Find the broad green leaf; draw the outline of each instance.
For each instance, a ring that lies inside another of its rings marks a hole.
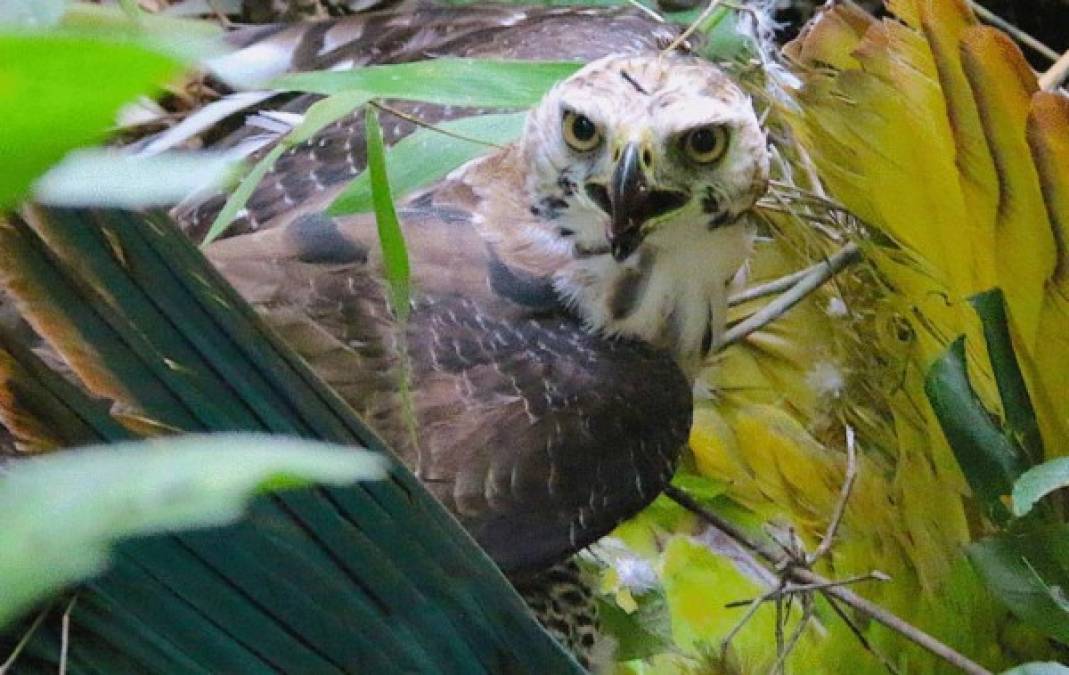
[[[494,150],[486,144],[503,144],[511,141],[521,133],[526,113],[487,115],[446,122],[436,126],[442,129],[483,141],[477,142],[447,135],[432,129],[421,129],[399,141],[387,151],[389,184],[394,192],[400,196],[440,178],[465,162]],[[348,185],[330,207],[329,211],[333,216],[373,210],[369,173],[364,171]]]
[[[141,94],[151,93],[161,84],[180,72],[179,61],[134,44],[112,42],[100,38],[21,34],[0,36],[0,141],[0,154],[4,167],[0,180],[0,210],[12,207],[25,195],[36,178],[73,148],[89,145],[102,140],[121,106]]]
[[[1031,468],[1020,476],[1013,486],[1013,512],[1015,516],[1023,516],[1030,512],[1036,503],[1045,496],[1058,489],[1069,487],[1069,457],[1061,457]]]
[[[134,209],[153,206],[173,205],[195,191],[221,188],[232,175],[236,162],[225,154],[213,152],[168,152],[146,157],[99,149],[86,149],[73,152],[41,178],[34,187],[34,198],[42,203],[60,206],[92,206]]]
[[[340,485],[384,476],[386,459],[365,451],[322,443],[254,434],[222,434],[191,436],[90,447],[16,462],[0,479],[0,512],[4,513],[4,527],[0,537],[0,627],[52,592],[102,571],[107,565],[111,543],[128,537],[225,524],[237,520],[250,497],[265,489],[290,488],[317,482]]]
[[[223,207],[213,221],[205,237],[203,245],[208,245],[222,234],[246,204],[260,182],[286,150],[314,136],[318,131],[351,112],[368,101],[370,97],[361,92],[345,92],[318,101],[305,112],[302,122],[293,129],[254,165],[227,199]]]
[[[1069,600],[1066,595],[1069,590],[1069,525],[1062,525],[1032,529],[1023,533],[1003,533],[974,543],[967,548],[968,557],[994,595],[1019,618],[1061,642],[1069,645]]]
[[[602,629],[617,641],[616,661],[625,661],[644,658],[669,650],[672,646],[671,627],[664,592],[660,590],[653,590],[636,597],[637,607],[635,611],[629,613],[611,601],[599,599],[599,619]]]
[[[970,297],[970,303],[981,319],[990,362],[994,373],[1005,415],[1007,428],[1025,450],[1031,463],[1037,463],[1043,460],[1044,451],[1035,411],[1016,357],[1008,325],[1003,294],[999,288]]]
[[[275,80],[271,86],[279,89],[331,94],[347,91],[360,91],[376,97],[426,101],[443,105],[527,108],[538,102],[548,89],[580,68],[583,64],[570,62],[546,62],[443,58],[402,64],[364,67],[356,70],[289,74]]]
[[[382,133],[377,112],[369,106],[365,111],[367,162],[372,198],[384,263],[385,272],[391,291],[391,303],[398,318],[403,324],[409,312],[409,279],[410,271],[407,251],[394,205],[387,173]]]
[[[925,392],[968,483],[996,519],[1005,519],[1008,514],[1001,498],[1010,494],[1014,480],[1028,467],[1019,451],[995,424],[972,389],[966,370],[964,346],[964,337],[959,337],[930,367],[925,379]]]
[[[1069,675],[1069,667],[1053,662],[1035,662],[1021,665],[1003,672],[1001,675]]]

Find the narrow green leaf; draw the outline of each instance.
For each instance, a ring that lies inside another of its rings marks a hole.
[[[925,391],[942,429],[969,484],[986,506],[993,517],[1004,521],[1009,513],[1000,498],[1010,494],[1014,480],[1028,467],[1020,452],[998,428],[972,389],[966,370],[964,338],[959,336],[931,366],[926,376]]]
[[[222,153],[210,152],[167,152],[151,156],[138,156],[98,148],[79,150],[71,153],[59,164],[51,169],[34,185],[34,198],[41,203],[60,206],[91,206],[135,209],[176,204],[191,193],[201,190],[219,189],[228,181],[237,162]]]
[[[1002,291],[996,288],[974,296],[969,301],[981,320],[990,361],[1005,414],[1007,428],[1025,450],[1030,463],[1035,464],[1044,460],[1044,449],[1034,408],[1012,344]]]
[[[407,319],[409,308],[409,279],[410,271],[407,251],[393,201],[386,166],[383,138],[377,112],[369,106],[365,112],[368,173],[371,187],[372,198],[384,263],[385,275],[390,286],[391,304],[395,314],[402,323]]]
[[[1069,487],[1069,457],[1061,457],[1032,468],[1025,472],[1018,478],[1013,487],[1013,512],[1015,516],[1023,516],[1030,512],[1036,503],[1045,496],[1058,489]]]
[[[344,92],[318,101],[305,112],[302,121],[257,162],[227,199],[223,207],[213,221],[202,243],[205,247],[221,235],[245,206],[263,177],[271,170],[277,160],[286,150],[310,138],[323,128],[351,112],[371,99],[362,92]]]
[[[399,141],[387,151],[388,165],[388,181],[395,194],[402,196],[443,176],[465,162],[493,150],[488,144],[508,143],[520,135],[527,113],[510,113],[473,117],[442,123],[437,127],[451,132],[479,139],[482,143],[450,136],[432,129],[421,129]],[[346,187],[329,208],[329,214],[336,215],[370,211],[373,207],[371,185],[368,171],[364,171]]]
[[[5,525],[0,537],[0,584],[4,589],[0,603],[0,627],[49,593],[102,571],[108,563],[110,544],[122,538],[230,523],[239,517],[248,499],[259,491],[307,484],[312,481],[338,485],[385,476],[386,460],[378,455],[348,447],[254,434],[223,434],[208,436],[192,436],[100,446],[21,461],[0,479],[0,512],[5,513]]]
[[[994,595],[1015,615],[1047,635],[1069,645],[1069,601],[1066,594],[1069,589],[1069,525],[1062,524],[1051,527],[1036,528],[1023,533],[1004,533],[973,543],[967,550],[968,557]]]
[[[134,44],[118,43],[98,38],[49,35],[2,35],[0,40],[0,140],[4,165],[0,178],[0,210],[13,206],[27,193],[34,179],[73,148],[93,144],[103,139],[120,107],[140,94],[147,94],[179,72],[181,67],[177,60]]]
[[[135,44],[189,63],[201,62],[232,50],[223,39],[223,29],[214,21],[186,19],[154,13],[141,12],[136,20],[122,8],[82,2],[72,2],[61,20],[58,27],[70,34]]]
[[[538,102],[549,88],[581,67],[580,63],[443,58],[402,64],[364,67],[355,70],[289,74],[272,82],[274,88],[328,94],[346,91],[361,91],[376,97],[426,101],[444,105],[527,108]]]

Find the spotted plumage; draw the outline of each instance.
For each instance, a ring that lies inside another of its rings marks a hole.
[[[399,322],[385,285],[374,220],[369,215],[334,219],[321,212],[349,177],[363,169],[363,131],[359,111],[286,153],[253,195],[236,235],[212,245],[207,254],[241,292],[336,390],[395,447],[403,459],[516,583],[547,628],[587,660],[595,640],[596,615],[590,592],[566,561],[651,501],[670,479],[691,422],[690,377],[715,343],[726,316],[726,285],[744,260],[751,240],[744,216],[764,189],[768,166],[764,137],[746,95],[713,65],[691,56],[652,51],[672,30],[625,11],[603,12],[601,30],[622,36],[609,44],[599,39],[569,41],[579,58],[595,58],[614,48],[625,53],[596,60],[551,91],[530,113],[519,141],[472,162],[403,203],[399,211],[411,260],[413,295],[407,323]],[[249,49],[288,44],[286,69],[411,60],[435,49],[458,56],[542,57],[550,30],[589,32],[586,10],[493,10],[484,16],[509,17],[511,29],[459,21],[443,34],[457,15],[444,9],[427,15],[344,22],[261,35]],[[432,122],[473,114],[475,110],[397,103],[399,109]],[[218,199],[179,213],[190,232],[200,233],[219,205]],[[383,114],[389,142],[412,132],[410,122]],[[301,111],[310,101],[302,96],[288,106]]]

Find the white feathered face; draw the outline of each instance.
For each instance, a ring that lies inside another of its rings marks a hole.
[[[533,211],[561,237],[573,239],[578,252],[610,252],[618,260],[625,260],[654,232],[670,235],[674,228],[699,224],[710,229],[732,222],[750,208],[766,189],[769,159],[765,137],[746,94],[715,66],[696,57],[651,55],[634,57],[609,57],[593,62],[554,88],[528,117],[523,143],[524,158],[530,168],[527,187]]]

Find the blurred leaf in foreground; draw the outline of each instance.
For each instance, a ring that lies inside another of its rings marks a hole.
[[[110,545],[120,538],[225,524],[237,520],[249,498],[259,491],[291,488],[314,482],[341,485],[385,475],[385,459],[365,451],[321,443],[252,434],[218,434],[95,446],[76,451],[22,460],[0,479],[0,509],[5,515],[5,528],[0,540],[0,583],[5,589],[0,607],[0,627],[50,592],[103,571],[107,564]]]
[[[10,35],[0,35],[0,160],[5,168],[0,180],[0,210],[12,207],[25,195],[34,179],[73,148],[99,142],[113,122],[120,107],[138,95],[149,92],[181,71],[181,65],[176,59],[133,44],[114,42],[98,38],[54,35]]]

